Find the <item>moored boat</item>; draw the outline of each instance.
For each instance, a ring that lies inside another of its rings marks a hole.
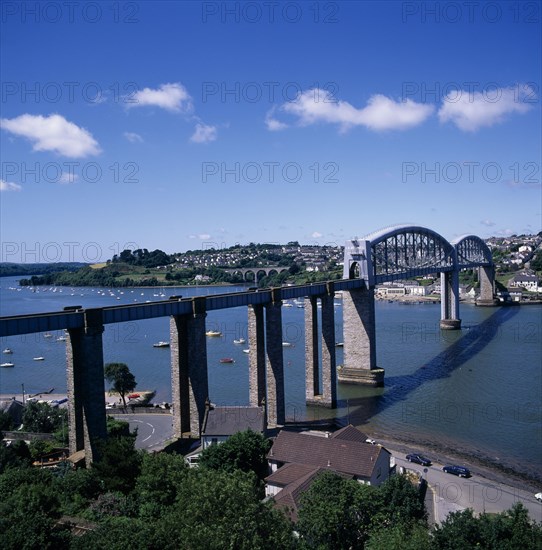
[[[233,358],[221,358],[220,361],[220,363],[233,363],[235,362]]]
[[[165,348],[170,347],[170,342],[160,341],[154,344],[153,343],[153,347],[158,348]]]
[[[223,334],[219,331],[208,330],[206,333],[206,336],[211,337],[219,337]]]
[[[5,363],[0,364],[0,367],[8,368],[10,367],[14,367],[14,363],[9,362],[5,362]]]

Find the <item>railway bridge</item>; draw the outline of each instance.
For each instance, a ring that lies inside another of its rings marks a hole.
[[[432,230],[420,226],[400,225],[345,242],[343,279],[325,282],[188,298],[173,297],[156,302],[87,309],[75,306],[54,312],[0,318],[0,337],[65,329],[67,333],[67,376],[70,452],[84,450],[89,463],[96,457],[96,441],[106,437],[105,388],[102,334],[104,325],[160,317],[170,317],[171,370],[174,432],[177,437],[188,435],[199,438],[207,400],[209,395],[206,341],[206,315],[208,311],[238,307],[247,307],[249,347],[249,403],[255,407],[265,403],[268,425],[282,425],[285,421],[285,402],[282,321],[282,303],[290,299],[305,299],[305,351],[306,403],[333,408],[337,405],[337,382],[378,386],[384,384],[384,370],[376,365],[376,336],[374,286],[379,283],[440,272],[441,284],[441,329],[460,330],[458,279],[461,269],[479,269],[480,293],[479,305],[495,305],[493,288],[494,274],[491,251],[478,236],[468,235],[450,242]],[[339,290],[343,296],[343,326],[344,365],[337,378],[334,296]]]

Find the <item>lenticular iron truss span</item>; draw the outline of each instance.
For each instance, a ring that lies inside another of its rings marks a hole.
[[[461,269],[482,266],[488,267],[492,265],[491,251],[479,237],[471,235],[462,237],[451,243],[433,230],[420,226],[404,224],[390,227],[374,232],[361,239],[349,240],[345,246],[344,269],[344,278],[365,278],[370,286],[389,281],[440,272],[457,271]]]
[[[470,268],[479,266],[490,267],[493,265],[492,254],[489,248],[480,237],[473,235],[466,235],[458,238],[451,242],[456,250],[457,264],[458,269]]]

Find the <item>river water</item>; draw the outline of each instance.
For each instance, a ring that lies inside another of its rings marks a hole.
[[[542,435],[542,363],[541,342],[542,306],[479,308],[469,304],[461,304],[462,331],[440,332],[439,327],[440,304],[409,304],[380,301],[376,303],[377,340],[377,364],[386,370],[384,389],[338,384],[339,408],[333,411],[304,406],[304,308],[283,307],[283,340],[292,343],[284,349],[287,419],[306,420],[334,417],[358,426],[376,438],[387,436],[422,442],[443,449],[454,449],[541,479]],[[171,295],[190,296],[241,290],[243,287],[208,287],[111,289],[58,287],[33,289],[18,286],[17,278],[0,278],[0,312],[1,316],[62,310],[66,306],[98,307],[167,299]],[[153,343],[169,339],[169,318],[160,318],[107,326],[104,333],[104,361],[127,363],[137,379],[139,389],[155,389],[157,401],[171,401],[170,355],[168,348],[153,348]],[[247,308],[236,308],[208,313],[207,328],[222,331],[221,338],[207,338],[210,398],[215,404],[248,405],[248,354],[242,353],[249,345],[235,345],[232,340],[247,336]],[[60,333],[47,337],[42,333],[0,339],[0,347],[12,349],[13,355],[2,354],[1,362],[13,362],[14,368],[0,368],[0,394],[20,393],[23,383],[27,395],[54,387],[57,393],[66,391],[65,362],[65,343],[56,340]],[[340,298],[336,302],[336,340],[342,341],[342,304]],[[234,364],[219,363],[223,357],[234,358]],[[342,364],[342,348],[337,348],[337,363]],[[44,357],[43,361],[33,361],[38,356]]]

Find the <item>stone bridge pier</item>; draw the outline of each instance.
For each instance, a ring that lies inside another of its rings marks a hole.
[[[457,330],[461,328],[461,320],[459,317],[459,275],[458,271],[454,269],[453,271],[441,272],[440,276],[441,284],[441,311],[440,328],[444,330]]]
[[[480,266],[478,269],[478,279],[480,283],[480,294],[476,302],[476,306],[494,306],[498,304],[498,300],[494,296],[494,283],[495,279],[494,266]]]
[[[69,454],[84,450],[87,466],[100,457],[96,442],[107,437],[105,403],[105,389],[102,333],[104,329],[101,309],[86,309],[84,313],[84,328],[69,329],[66,343],[67,373],[67,387],[69,426]],[[81,308],[64,308],[73,311]]]
[[[376,367],[376,336],[375,313],[374,288],[370,287],[348,291],[343,291],[343,301],[344,365],[340,371],[338,378],[340,382],[377,386],[382,386],[384,382],[384,369]]]
[[[249,402],[251,406],[259,406],[265,403],[266,418],[269,426],[279,426],[285,424],[285,396],[284,367],[282,343],[282,301],[280,288],[273,288],[271,292],[271,301],[264,304],[248,305],[249,368]]]
[[[172,315],[170,321],[170,338],[172,385],[172,408],[174,436],[179,437],[190,435],[196,438],[200,437],[205,410],[205,404],[209,396],[208,381],[206,343],[206,328],[205,324],[206,312],[204,297],[197,297],[192,299],[192,313],[187,315]]]
[[[337,396],[336,381],[337,377],[335,339],[334,285],[331,281],[327,286],[327,293],[319,296],[311,296],[305,299],[305,360],[306,382],[306,404],[311,405],[317,405],[335,409],[337,405]],[[321,308],[321,328],[318,322],[318,300],[320,300]],[[320,378],[320,356],[321,360],[321,381]],[[321,347],[319,343],[321,337]]]

